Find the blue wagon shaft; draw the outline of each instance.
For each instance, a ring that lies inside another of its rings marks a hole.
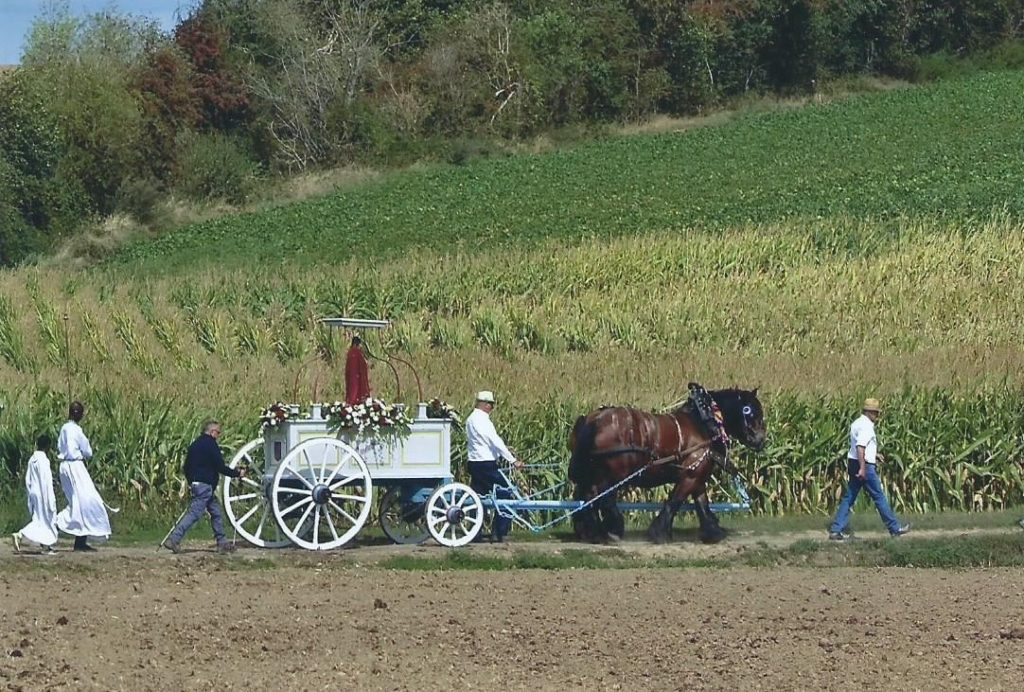
[[[553,494],[567,483],[559,483],[527,496],[501,469],[504,486],[493,486],[489,493],[481,496],[469,487],[460,483],[452,483],[440,488],[431,496],[427,506],[427,526],[432,536],[442,545],[457,547],[472,542],[482,530],[485,510],[495,512],[534,533],[539,533],[568,520],[575,514],[593,505],[609,494],[627,485],[651,466],[665,460],[654,460],[588,501],[575,500],[539,499],[544,496]],[[738,476],[733,476],[733,486],[741,502],[711,503],[710,508],[716,512],[742,512],[751,510],[751,503],[742,479]],[[618,505],[622,511],[660,512],[663,507],[662,503],[623,502]],[[542,523],[534,523],[529,516],[531,512],[553,512],[564,512],[559,516]],[[558,464],[525,465],[524,469],[563,468]],[[692,503],[684,503],[679,511],[696,511],[696,506]]]
[[[546,490],[532,496],[523,496],[513,484],[511,491],[514,497],[503,499],[498,497],[496,487],[483,501],[484,507],[493,510],[535,533],[540,533],[551,527],[570,519],[572,515],[594,504],[607,494],[625,484],[623,483],[612,487],[589,501],[569,500],[538,500],[535,495],[544,494]],[[729,502],[711,503],[710,508],[716,512],[732,512],[749,511],[751,507],[749,497],[741,479],[733,478],[734,488],[741,502]],[[643,502],[619,502],[618,507],[624,511],[658,512],[663,508],[663,503]],[[523,514],[537,511],[562,511],[566,514],[540,524],[534,524]],[[680,511],[694,511],[697,506],[693,503],[685,503],[680,507]],[[503,477],[508,478],[503,472]]]

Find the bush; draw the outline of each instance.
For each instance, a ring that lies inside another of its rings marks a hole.
[[[0,174],[0,263],[6,266],[17,262],[29,256],[40,249],[42,244],[39,231],[26,223],[16,207],[11,190],[6,188]]]
[[[157,219],[157,211],[163,192],[158,182],[151,178],[131,178],[123,181],[115,196],[115,210],[131,215],[137,222],[147,225],[152,225]]]
[[[203,200],[222,199],[234,204],[243,203],[252,192],[257,167],[230,138],[219,134],[201,135],[188,134],[180,138],[182,150],[177,171],[175,189],[192,200]]]
[[[464,165],[474,160],[500,155],[503,151],[501,147],[497,142],[482,137],[462,137],[452,141],[447,158],[448,162],[455,165]]]
[[[59,166],[66,151],[62,144],[56,116],[48,107],[48,101],[40,91],[41,82],[38,74],[30,70],[21,70],[0,84],[0,237],[0,264],[9,265],[23,260],[29,255],[46,249],[54,237],[67,233],[90,211],[89,204],[80,182]]]

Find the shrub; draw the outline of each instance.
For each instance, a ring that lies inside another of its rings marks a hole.
[[[175,188],[187,197],[196,200],[222,199],[235,204],[244,202],[252,192],[257,167],[230,138],[219,134],[201,135],[189,134],[181,137],[182,152],[179,159]]]
[[[489,139],[480,137],[455,138],[451,143],[447,158],[448,162],[457,165],[463,165],[477,159],[488,158],[503,153],[499,143]]]
[[[163,192],[158,182],[151,178],[131,178],[123,181],[115,196],[115,210],[130,214],[135,220],[142,224],[151,225],[157,220],[157,211],[162,198]]]

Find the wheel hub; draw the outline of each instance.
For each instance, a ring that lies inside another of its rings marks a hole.
[[[449,507],[446,512],[446,519],[448,523],[454,525],[459,524],[463,521],[465,514],[461,507]]]
[[[312,500],[318,505],[323,505],[328,503],[332,497],[332,493],[328,485],[322,484],[317,484],[312,491]]]

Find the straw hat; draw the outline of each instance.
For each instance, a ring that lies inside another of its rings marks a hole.
[[[866,398],[863,404],[862,410],[870,412],[880,412],[880,403],[878,399],[874,398]]]
[[[478,392],[476,399],[478,402],[482,402],[494,404],[495,400],[493,392],[488,390],[483,390]]]

